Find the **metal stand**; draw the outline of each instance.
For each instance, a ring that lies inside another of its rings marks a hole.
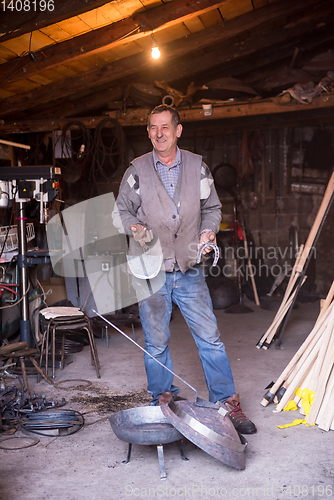
[[[161,480],[165,480],[167,477],[167,475],[165,467],[164,454],[163,445],[159,444],[157,447],[158,459],[159,463],[160,477]],[[132,443],[128,443],[128,448],[127,455],[126,459],[121,463],[127,463],[130,461],[132,448]],[[183,440],[180,440],[180,452],[182,460],[188,461],[189,459],[185,456],[183,444]]]
[[[165,480],[167,477],[164,460],[163,445],[157,445],[158,458],[159,462],[160,476],[161,480]]]
[[[17,226],[19,251],[18,256],[18,266],[21,291],[21,309],[20,332],[20,340],[23,341],[28,342],[29,347],[31,347],[31,333],[29,317],[28,282],[28,267],[26,255],[27,250],[26,231],[26,203],[19,201],[19,217],[17,217]]]

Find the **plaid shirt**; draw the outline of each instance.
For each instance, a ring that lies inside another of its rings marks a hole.
[[[169,167],[160,160],[158,158],[154,150],[153,151],[153,158],[155,167],[162,182],[166,190],[171,198],[173,199],[177,182],[179,175],[181,163],[181,155],[180,150],[177,146],[177,151],[175,159],[171,167]]]

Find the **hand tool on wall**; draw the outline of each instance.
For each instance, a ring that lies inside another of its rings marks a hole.
[[[244,240],[245,253],[248,265],[249,273],[251,280],[254,296],[255,301],[256,305],[260,305],[259,297],[258,296],[257,289],[254,276],[252,263],[249,255],[248,246],[245,227],[243,222],[242,224],[242,229],[244,238],[243,242]]]

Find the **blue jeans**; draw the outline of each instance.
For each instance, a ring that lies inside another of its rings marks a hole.
[[[168,345],[171,335],[169,326],[172,310],[172,301],[178,306],[188,326],[197,346],[206,382],[209,392],[209,400],[213,402],[219,401],[223,402],[235,393],[233,378],[229,362],[224,345],[221,341],[216,318],[214,314],[211,299],[202,268],[198,266],[188,270],[184,275],[181,271],[167,272],[165,283],[161,289],[149,297],[139,302],[139,311],[145,338],[145,349],[164,365],[173,371],[173,366]],[[148,391],[152,396],[152,405],[156,404],[160,395],[166,391],[179,392],[179,388],[173,384],[173,375],[148,355],[144,354],[145,367],[148,381]]]

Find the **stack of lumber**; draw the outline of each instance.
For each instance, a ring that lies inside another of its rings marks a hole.
[[[272,401],[279,401],[275,411],[280,411],[286,408],[290,401],[294,400],[296,404],[300,406],[303,414],[302,394],[308,393],[311,397],[309,399],[311,405],[309,410],[306,414],[306,423],[310,425],[316,424],[325,431],[334,430],[334,299],[334,281],[330,290],[322,305],[320,313],[312,330],[297,352],[261,402],[262,406],[266,406]]]
[[[297,295],[306,278],[305,274],[309,260],[313,252],[315,244],[320,233],[324,221],[331,205],[334,195],[334,171],[329,181],[321,204],[316,217],[305,244],[300,247],[293,269],[291,273],[287,287],[281,303],[272,323],[268,329],[258,342],[256,348],[267,350],[280,329],[285,318],[293,306]]]

